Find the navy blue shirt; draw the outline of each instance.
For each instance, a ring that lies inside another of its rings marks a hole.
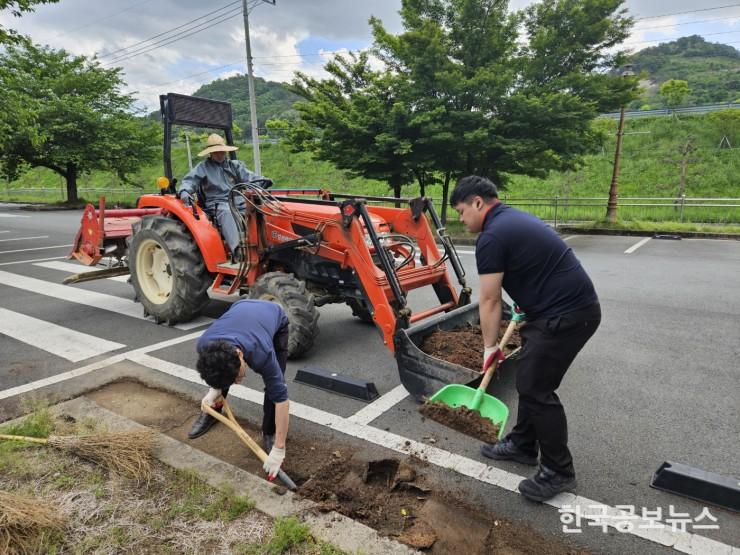
[[[537,217],[501,203],[489,210],[484,219],[483,228],[476,242],[476,261],[479,274],[504,273],[502,287],[527,315],[528,320],[559,315],[588,307],[598,301],[593,283],[570,248],[555,231]]]
[[[274,347],[274,337],[281,328],[288,325],[288,319],[280,305],[269,301],[251,300],[240,300],[235,303],[203,333],[196,346],[199,353],[205,345],[215,340],[224,340],[242,350],[245,361],[250,368],[262,376],[267,397],[275,404],[288,399],[287,388],[282,370],[279,364]]]

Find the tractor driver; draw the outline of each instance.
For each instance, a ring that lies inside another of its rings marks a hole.
[[[289,321],[281,306],[274,302],[258,300],[241,300],[236,302],[204,332],[197,344],[198,358],[197,369],[201,377],[211,388],[202,402],[220,411],[230,386],[241,383],[249,367],[263,378],[265,392],[263,405],[262,438],[263,448],[269,455],[264,464],[264,469],[270,477],[276,476],[284,459],[289,420],[289,406],[287,386],[284,378],[288,353]],[[205,434],[217,420],[207,413],[201,412],[188,435],[191,440]]]
[[[228,159],[226,152],[236,151],[239,147],[227,145],[221,136],[215,133],[208,136],[205,149],[198,153],[198,157],[208,156],[185,176],[178,191],[178,197],[189,207],[200,191],[205,203],[205,210],[215,219],[232,254],[232,259],[239,260],[242,255],[238,250],[240,239],[237,225],[229,206],[229,193],[232,187],[237,184],[263,178],[250,171],[241,161]],[[244,200],[238,197],[238,208],[244,211]],[[269,187],[272,182],[267,180],[262,186]]]
[[[517,421],[512,431],[500,443],[482,445],[482,455],[497,460],[513,460],[524,464],[537,465],[539,456],[539,468],[533,476],[520,482],[518,489],[528,499],[541,502],[563,491],[571,491],[576,485],[574,466],[567,444],[567,425],[565,412],[556,392],[571,363],[599,326],[601,319],[600,305],[592,282],[574,254],[557,233],[536,217],[502,204],[499,200],[496,186],[485,177],[469,176],[458,181],[449,201],[469,232],[480,233],[476,243],[476,260],[480,281],[479,308],[484,350],[483,363],[496,354],[496,343],[502,311],[502,287],[527,315],[521,330],[522,350],[516,361],[516,385],[519,396]]]

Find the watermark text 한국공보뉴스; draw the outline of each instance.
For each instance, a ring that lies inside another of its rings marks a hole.
[[[617,505],[613,507],[601,504],[590,504],[585,506],[577,505],[564,505],[558,509],[560,520],[563,524],[562,530],[566,533],[581,533],[584,519],[587,526],[600,527],[604,533],[610,527],[622,532],[631,532],[636,529],[668,529],[675,532],[679,531],[686,532],[693,530],[718,530],[717,517],[713,516],[707,507],[702,508],[699,514],[693,517],[687,512],[680,512],[673,505],[669,506],[667,514],[663,515],[663,508],[649,509],[644,507],[639,509],[633,505]]]

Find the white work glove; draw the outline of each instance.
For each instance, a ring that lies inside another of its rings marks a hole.
[[[504,355],[497,345],[492,347],[484,347],[483,360],[483,371],[485,372],[490,364],[495,364],[496,358],[500,361],[504,359]]]
[[[201,406],[214,407],[220,403],[223,403],[222,391],[219,389],[209,388],[208,392],[201,402]]]
[[[278,473],[285,458],[285,448],[280,448],[273,446],[268,457],[263,464],[263,469],[268,475],[268,480],[273,480]]]

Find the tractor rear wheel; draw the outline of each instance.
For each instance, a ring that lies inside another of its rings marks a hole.
[[[314,304],[314,296],[306,290],[305,283],[297,279],[294,275],[282,272],[270,272],[260,276],[250,288],[249,298],[276,302],[281,305],[289,320],[289,331],[288,354],[289,358],[296,358],[310,350],[319,331],[318,324],[319,313]]]
[[[166,322],[169,326],[193,319],[208,301],[208,289],[213,279],[206,269],[198,247],[188,230],[178,220],[157,216],[144,217],[131,239],[129,247],[129,264],[132,283],[136,293],[137,300],[142,303],[146,315],[152,315],[157,323]]]

